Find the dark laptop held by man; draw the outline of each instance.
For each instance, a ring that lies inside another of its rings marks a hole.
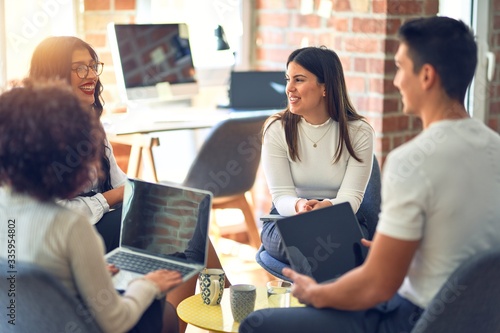
[[[367,249],[361,244],[361,240],[364,236],[354,213],[349,203],[345,202],[328,207],[279,219],[275,222],[281,235],[291,267],[297,272],[311,276],[319,283],[330,281],[339,277],[348,271],[362,264],[367,254]]]

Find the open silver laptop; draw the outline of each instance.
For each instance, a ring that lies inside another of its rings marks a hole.
[[[361,244],[361,240],[364,236],[357,219],[349,203],[343,202],[332,206],[295,215],[276,219],[277,227],[282,238],[290,265],[296,271],[314,278],[318,283],[322,283],[334,280],[350,270],[362,264],[369,250]]]
[[[212,202],[212,194],[206,191],[185,187],[178,185],[151,183],[135,179],[128,179],[125,186],[122,213],[122,223],[119,247],[104,256],[108,263],[112,263],[121,269],[119,273],[112,278],[116,289],[125,289],[130,280],[161,268],[179,271],[183,276],[184,281],[199,273],[206,266],[207,260],[209,236],[209,221]]]

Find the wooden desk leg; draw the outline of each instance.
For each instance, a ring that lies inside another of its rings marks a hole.
[[[142,145],[138,144],[134,141],[131,145],[131,149],[130,153],[128,166],[127,171],[127,175],[132,178],[136,178],[139,177],[139,171],[141,163],[142,151]]]
[[[152,148],[155,146],[159,146],[159,139],[157,138],[151,138],[148,143],[147,146],[143,146],[141,150],[142,150],[142,160],[144,164],[144,169],[149,171],[151,179],[151,181],[156,182],[158,182],[157,174],[153,155]]]
[[[145,178],[153,182],[158,182],[157,174],[153,156],[152,148],[159,145],[159,139],[156,137],[152,137],[141,134],[134,134],[132,135],[127,135],[110,137],[108,141],[132,146],[131,147],[127,171],[127,176],[133,178]],[[144,175],[144,171],[148,173],[148,175]]]
[[[238,201],[242,211],[244,215],[247,231],[249,238],[250,245],[258,249],[261,244],[260,234],[258,229],[256,223],[253,211],[253,204],[251,205],[246,199],[244,194],[239,197]]]

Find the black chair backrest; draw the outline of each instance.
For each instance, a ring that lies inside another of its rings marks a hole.
[[[5,260],[0,260],[0,306],[8,313],[0,321],[0,332],[78,332],[95,333],[102,332],[96,323],[93,317],[83,304],[76,298],[53,276],[34,264],[19,262],[15,263],[15,273],[11,273]]]
[[[213,193],[214,197],[225,197],[244,193],[252,188],[255,181],[261,157],[262,133],[262,126],[269,115],[257,115],[253,117],[240,117],[230,118],[221,122],[211,130],[193,162],[183,183],[186,186],[207,190]]]
[[[381,173],[378,161],[375,155],[374,156],[371,175],[366,188],[363,200],[356,215],[360,224],[365,224],[368,230],[368,238],[372,239],[376,229],[378,222],[381,204]]]
[[[500,303],[500,247],[477,254],[467,260],[450,276],[419,319],[411,333],[451,332],[456,333],[485,332],[500,332],[500,313],[498,307]]]

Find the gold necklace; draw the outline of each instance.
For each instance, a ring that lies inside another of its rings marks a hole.
[[[328,128],[327,129],[318,140],[315,141],[310,138],[307,134],[305,128],[302,128],[303,132],[307,139],[308,139],[313,143],[313,147],[315,148],[317,147],[317,143],[321,141],[326,135],[329,131],[332,125],[328,124]]]

